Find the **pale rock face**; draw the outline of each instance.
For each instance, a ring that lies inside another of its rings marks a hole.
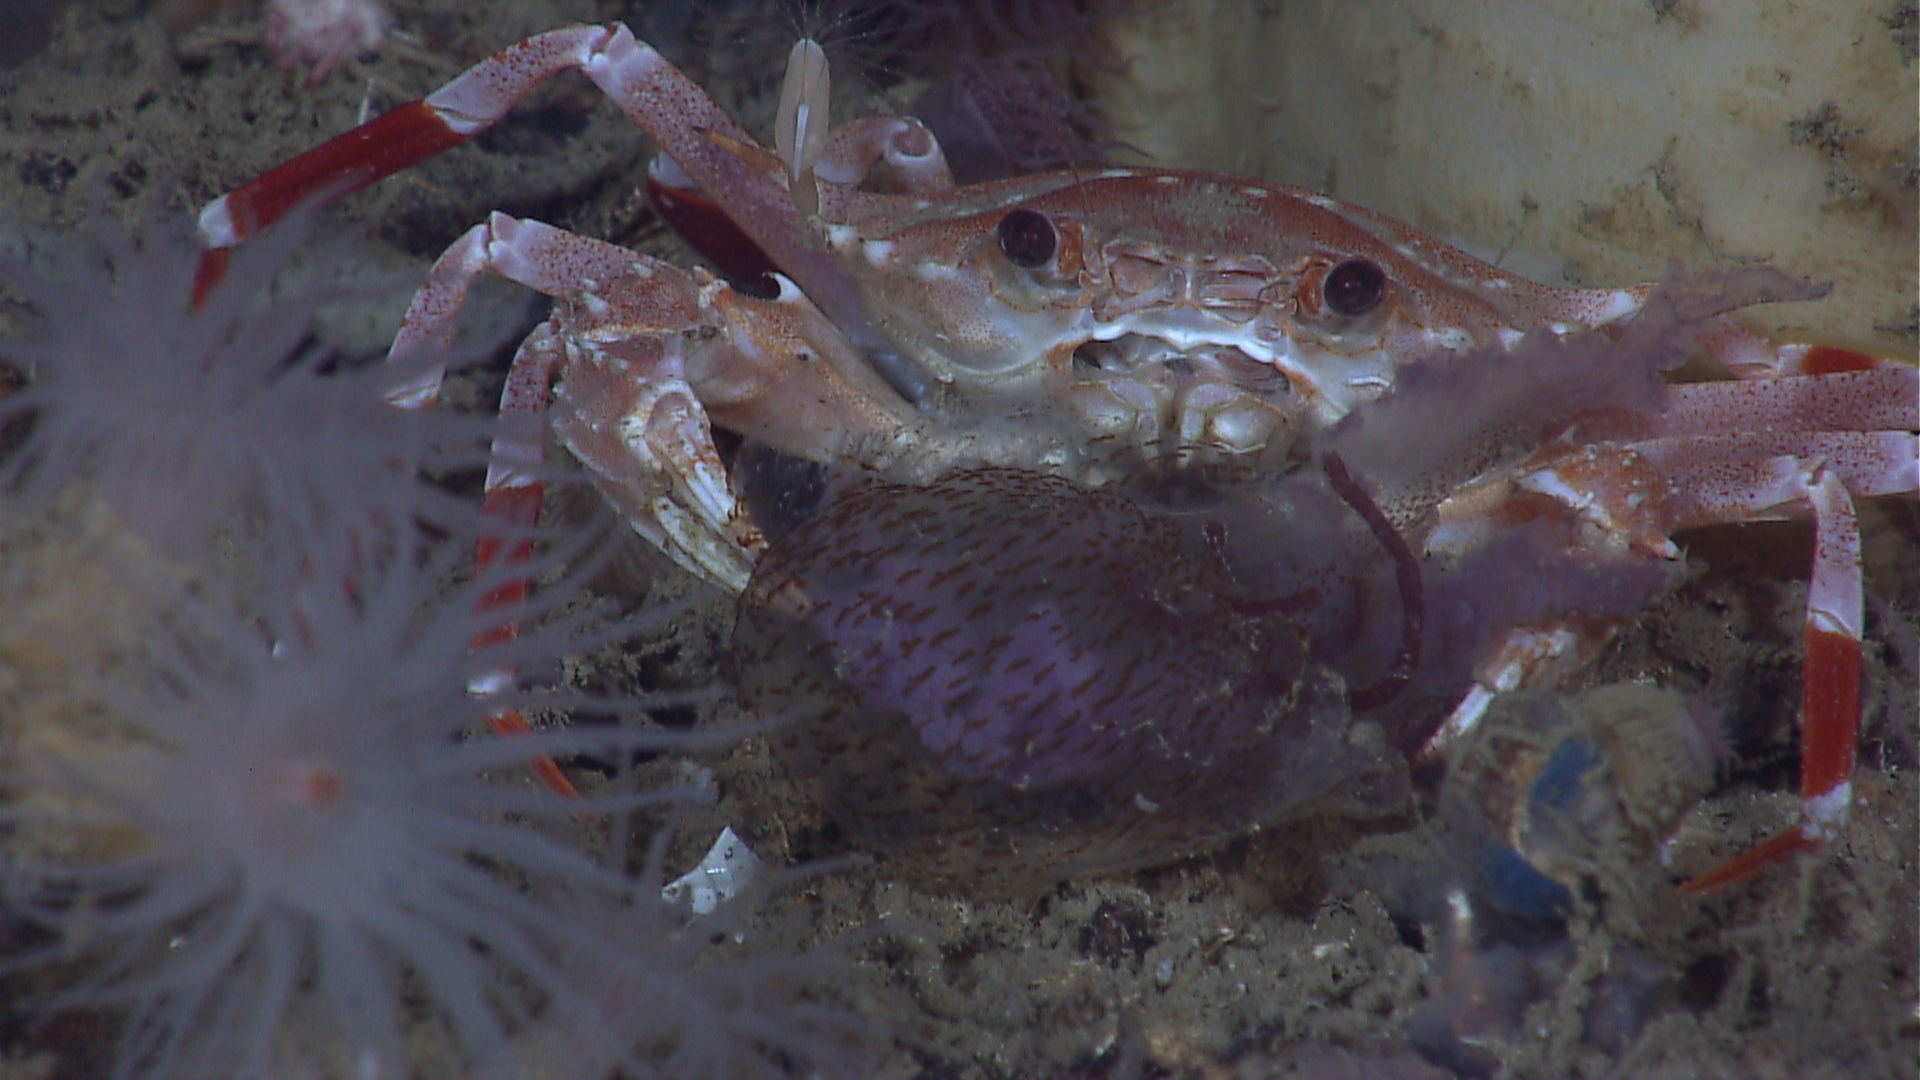
[[[1835,286],[1825,301],[1763,309],[1758,319],[1789,334],[1913,355],[1920,196],[1916,196],[1916,101],[1920,91],[1912,35],[1895,4],[1790,6],[1751,0],[1729,4],[1541,5],[1504,0],[1291,0],[1280,4],[1182,0],[1118,25],[1111,45],[1121,56],[1098,81],[1120,137],[1166,166],[1215,169],[1313,187],[1392,215],[1541,280],[1601,285],[1656,278],[1671,257],[1700,270],[1758,260]]]

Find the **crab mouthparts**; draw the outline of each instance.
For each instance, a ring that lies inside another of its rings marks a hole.
[[[1294,393],[1294,381],[1271,348],[1249,353],[1242,342],[1191,335],[1173,341],[1156,334],[1127,332],[1111,338],[1089,340],[1073,351],[1073,367],[1077,378],[1129,378],[1138,381],[1175,387],[1214,382],[1276,403]]]

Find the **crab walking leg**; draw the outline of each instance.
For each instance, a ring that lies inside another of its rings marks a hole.
[[[664,153],[655,156],[648,165],[646,176],[647,197],[660,218],[695,250],[741,288],[760,295],[769,295],[774,289],[770,277],[778,270],[773,262],[694,181],[670,156]]]
[[[404,408],[426,408],[436,399],[444,373],[437,360],[448,353],[471,286],[482,276],[497,276],[559,300],[633,271],[643,257],[623,247],[568,232],[540,222],[495,212],[483,223],[472,227],[439,257],[416,292],[389,349],[388,363],[404,365],[419,358],[430,362],[419,374],[389,390],[388,401]],[[507,392],[517,389],[510,381]]]
[[[500,412],[506,429],[493,440],[484,489],[483,515],[505,527],[501,535],[484,535],[475,543],[475,575],[486,575],[497,569],[504,577],[483,595],[477,606],[478,613],[503,612],[502,618],[474,637],[470,645],[477,651],[512,643],[520,632],[519,614],[524,608],[531,588],[521,568],[532,560],[533,536],[545,490],[536,470],[543,457],[543,424],[547,388],[557,367],[557,354],[535,348],[531,338],[516,353],[503,390]],[[518,671],[510,663],[479,673],[469,682],[469,692],[480,698],[493,698],[512,690]],[[579,792],[551,758],[543,754],[529,760],[528,768],[548,789],[565,798],[579,799]],[[505,704],[490,714],[488,723],[499,735],[531,735],[531,729],[517,707]]]
[[[581,70],[616,98],[623,109],[682,162],[694,164],[697,177],[724,154],[706,135],[710,132],[748,143],[749,137],[704,92],[618,23],[607,26],[572,26],[543,33],[510,46],[480,62],[427,97],[399,107],[290,160],[208,204],[199,216],[202,239],[211,250],[231,247],[285,216],[292,208],[318,196],[336,199],[463,143],[497,122],[538,84],[565,70]]]
[[[1687,528],[1804,516],[1810,503],[1807,462],[1818,462],[1829,479],[1855,498],[1911,495],[1920,485],[1920,372],[1902,366],[1848,371],[1826,376],[1781,376],[1670,387],[1661,414],[1651,418],[1592,417],[1580,425],[1584,439],[1622,438],[1602,451],[1548,457],[1515,473],[1501,473],[1449,499],[1441,508],[1442,527],[1429,538],[1429,552],[1472,543],[1472,538],[1534,516],[1539,504],[1511,498],[1518,493],[1572,500],[1566,509],[1591,526],[1619,536],[1648,557],[1677,556],[1667,534]],[[1587,662],[1607,640],[1615,625],[1606,619],[1517,627],[1498,645],[1468,692],[1422,750],[1423,759],[1437,756],[1476,724],[1499,693],[1549,681],[1555,672]]]
[[[1689,436],[1756,432],[1913,431],[1920,428],[1920,371],[1910,367],[1890,367],[1817,376],[1783,376],[1764,379],[1693,383],[1668,387],[1666,400],[1648,435]]]
[[[1802,376],[1819,376],[1894,368],[1910,369],[1911,360],[1902,361],[1838,346],[1793,342],[1778,342],[1751,328],[1739,316],[1722,316],[1715,328],[1700,339],[1700,346],[1740,379],[1767,379]]]
[[[917,119],[906,117],[873,116],[851,122],[831,132],[815,172],[820,180],[850,188],[860,185],[878,163],[885,160],[898,191],[914,195],[936,195],[954,190],[954,178],[935,136]]]
[[[955,185],[952,174],[935,135],[918,120],[908,117],[874,116],[855,120],[833,130],[826,138],[820,157],[811,167],[818,182],[827,186],[821,193],[820,215],[828,222],[842,222],[849,216],[845,206],[849,193],[865,181],[877,165],[885,161],[897,192],[928,197],[953,191]],[[672,213],[725,215],[716,200],[707,195],[693,176],[669,154],[660,154],[648,166],[649,193],[657,203],[681,204],[662,207],[678,231],[680,225]],[[745,149],[741,156],[761,160],[768,171],[780,164],[762,151]]]
[[[428,97],[403,106],[335,138],[207,204],[198,222],[207,253],[195,277],[196,306],[225,272],[224,252],[308,200],[336,199],[475,137],[500,119],[540,82],[565,70],[580,70],[660,146],[733,223],[851,337],[853,343],[904,398],[920,402],[931,392],[925,374],[870,324],[859,288],[835,256],[813,239],[776,166],[772,173],[760,165],[768,156],[703,90],[620,23],[561,28],[526,39],[485,59]]]
[[[1481,720],[1499,694],[1552,683],[1558,674],[1581,667],[1595,658],[1617,628],[1613,620],[1586,620],[1519,627],[1509,630],[1477,672],[1474,683],[1419,751],[1418,762],[1435,761],[1466,736]]]
[[[469,290],[481,275],[497,276],[557,298],[633,271],[640,257],[619,246],[579,236],[540,223],[496,213],[467,232],[438,259],[412,301],[387,356],[390,364],[426,359],[424,369],[389,390],[388,401],[402,408],[425,409],[435,402],[445,373],[440,360],[447,353]],[[494,439],[485,485],[486,513],[528,531],[535,525],[544,488],[537,473],[543,459],[544,417],[549,387],[558,369],[559,353],[536,347],[538,335],[522,345],[509,372],[499,409],[507,428]],[[498,545],[483,541],[478,564],[484,571],[499,554]],[[514,602],[525,598],[523,581]]]
[[[935,136],[916,119],[872,116],[843,125],[828,136],[821,158],[813,167],[820,216],[826,222],[842,222],[852,217],[849,204],[856,190],[877,164],[885,160],[897,189],[903,193],[932,196],[952,191],[955,183]],[[734,281],[766,291],[765,279],[779,268],[670,155],[662,153],[649,162],[646,189],[655,208],[670,226]]]
[[[1850,495],[1835,473],[1822,468],[1802,474],[1815,525],[1815,548],[1804,630],[1805,651],[1802,704],[1801,824],[1681,885],[1684,891],[1701,892],[1747,879],[1794,853],[1819,847],[1845,822],[1851,798],[1850,780],[1859,736],[1863,592],[1859,530]]]
[[[1831,449],[1833,458],[1778,456],[1761,460],[1705,461],[1689,470],[1658,461],[1668,454],[1651,454],[1646,462],[1678,487],[1666,512],[1672,528],[1755,521],[1812,512],[1815,546],[1804,632],[1802,732],[1802,824],[1683,884],[1685,891],[1700,892],[1744,880],[1796,852],[1815,848],[1844,823],[1851,794],[1850,780],[1859,732],[1863,592],[1859,532],[1853,504],[1854,495],[1913,492],[1920,439],[1901,432],[1838,432],[1800,436],[1803,450]],[[1469,691],[1422,752],[1424,758],[1440,753],[1474,726],[1497,694],[1544,681],[1564,663],[1583,663],[1605,643],[1613,628],[1612,622],[1591,620],[1517,629],[1506,636]],[[1711,438],[1664,440],[1672,462],[1683,462],[1719,440]]]
[[[444,377],[443,363],[470,288],[483,273],[504,278],[551,296],[563,295],[578,282],[609,279],[630,269],[636,260],[632,251],[543,225],[496,214],[468,231],[438,259],[414,297],[388,354],[389,364],[425,360],[423,370],[389,390],[388,400],[401,408],[426,409],[434,405]],[[520,346],[508,374],[499,410],[504,429],[493,440],[485,484],[483,514],[506,527],[500,535],[485,535],[476,542],[475,574],[505,571],[505,578],[480,599],[479,613],[505,611],[503,619],[477,635],[471,644],[477,650],[507,644],[519,635],[519,618],[530,590],[526,578],[513,572],[530,561],[544,486],[537,476],[542,462],[547,389],[558,369],[558,352],[537,347],[535,338]],[[510,665],[477,674],[468,688],[479,697],[494,697],[510,689],[517,673]],[[562,796],[578,798],[578,792],[550,758],[542,755],[529,764],[538,779]],[[493,713],[489,723],[501,734],[528,734],[530,729],[518,710],[508,705]]]
[[[1901,431],[1831,431],[1819,433],[1750,433],[1650,440],[1633,446],[1639,464],[1666,477],[1673,489],[1663,509],[1669,530],[1716,525],[1805,517],[1806,503],[1803,462],[1818,461],[1856,498],[1908,495],[1920,490],[1920,437]]]

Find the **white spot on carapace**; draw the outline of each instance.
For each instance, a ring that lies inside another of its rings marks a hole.
[[[1256,198],[1265,198],[1270,194],[1269,190],[1263,187],[1248,185],[1240,188],[1240,192],[1245,195]]]
[[[830,248],[843,251],[851,249],[860,239],[857,231],[854,226],[842,224],[825,224],[824,229],[825,238]]]
[[[1310,195],[1305,198],[1309,204],[1320,208],[1336,212],[1340,209],[1340,205],[1337,201],[1322,195]]]
[[[893,241],[869,240],[862,242],[862,250],[869,264],[878,267],[887,266],[892,260],[892,256],[896,245]]]
[[[1159,175],[1154,178],[1155,182],[1164,185],[1173,185],[1181,183],[1183,178],[1177,175]]]
[[[962,277],[962,273],[953,266],[930,260],[923,260],[912,265],[909,271],[914,279],[926,282],[950,281]]]

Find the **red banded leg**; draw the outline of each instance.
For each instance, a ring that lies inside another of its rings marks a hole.
[[[1540,513],[1539,495],[1575,496],[1566,509],[1572,518],[1609,530],[1646,558],[1674,553],[1666,534],[1688,528],[1812,515],[1817,547],[1809,586],[1802,715],[1802,823],[1682,886],[1696,892],[1745,879],[1796,851],[1815,848],[1844,822],[1859,728],[1862,584],[1854,498],[1912,495],[1920,485],[1920,374],[1910,367],[1877,367],[1823,376],[1781,376],[1671,387],[1663,413],[1613,430],[1607,418],[1593,418],[1581,430],[1601,442],[1495,477],[1482,486],[1537,496],[1511,502],[1469,489],[1440,508],[1443,523],[1454,503],[1466,507],[1458,534],[1470,545],[1481,532],[1511,524],[1508,513],[1530,521]],[[1557,668],[1595,652],[1613,630],[1612,623],[1567,621],[1512,631],[1424,752],[1435,755],[1471,727],[1498,692],[1550,681]]]
[[[655,141],[751,240],[867,351],[884,353],[890,347],[868,326],[858,289],[834,256],[813,241],[782,179],[762,167],[769,156],[696,85],[620,23],[603,26],[574,26],[543,33],[503,49],[423,99],[402,106],[301,155],[206,205],[200,216],[200,230],[207,252],[196,277],[196,297],[202,296],[224,275],[224,251],[285,216],[293,207],[321,198],[336,199],[469,140],[493,125],[540,82],[565,70],[580,70]]]
[[[582,281],[605,281],[631,270],[638,258],[627,249],[497,213],[465,234],[438,259],[415,295],[389,353],[389,363],[429,358],[427,369],[389,392],[390,402],[407,409],[431,408],[445,375],[441,365],[471,285],[482,275],[497,276],[557,298],[579,288]],[[501,619],[473,639],[476,651],[512,642],[519,633],[519,614],[530,591],[526,579],[513,573],[532,558],[532,539],[545,489],[538,475],[542,463],[548,393],[562,356],[551,335],[537,332],[519,347],[509,371],[499,409],[504,428],[492,444],[484,490],[483,514],[507,527],[506,535],[483,536],[475,545],[475,575],[501,570],[508,576],[482,597],[476,614],[502,613]],[[479,697],[493,697],[511,688],[516,673],[510,665],[478,674],[468,688]],[[543,755],[530,762],[531,770],[550,790],[575,799],[578,792],[550,758]],[[504,706],[489,717],[491,726],[500,734],[521,735],[531,731],[516,707]]]
[[[1805,650],[1802,703],[1801,824],[1682,884],[1682,890],[1695,893],[1746,880],[1794,853],[1818,848],[1845,822],[1851,798],[1850,780],[1859,736],[1860,706],[1862,599],[1860,537],[1850,494],[1833,471],[1818,469],[1804,485],[1815,525],[1815,547],[1804,629]]]
[[[1907,367],[1868,367],[1825,376],[1786,376],[1742,382],[1675,387],[1664,427],[1722,432],[1702,437],[1656,438],[1638,445],[1648,464],[1670,476],[1680,493],[1671,509],[1677,528],[1791,516],[1809,508],[1816,533],[1803,638],[1801,824],[1681,885],[1685,891],[1700,892],[1747,879],[1793,853],[1818,847],[1846,820],[1860,720],[1862,597],[1860,542],[1853,498],[1911,495],[1920,484],[1920,374]]]
[[[573,26],[546,32],[510,46],[480,62],[427,97],[396,108],[281,165],[208,204],[201,213],[201,236],[210,249],[227,249],[285,216],[291,209],[321,195],[336,199],[470,140],[498,121],[539,83],[562,71],[581,70],[704,183],[716,160],[729,156],[706,137],[709,131],[745,143],[750,138],[695,85],[621,25]]]
[[[1738,316],[1730,315],[1721,317],[1700,342],[1703,349],[1742,379],[1824,375],[1910,366],[1911,361],[1903,362],[1841,346],[1800,342],[1778,342],[1751,328]]]
[[[537,475],[542,458],[547,391],[561,359],[550,338],[536,334],[521,345],[509,370],[500,408],[501,418],[524,417],[532,423],[511,426],[493,439],[484,489],[483,515],[510,528],[511,536],[485,535],[475,542],[475,575],[479,578],[498,568],[509,575],[482,596],[475,610],[488,628],[475,635],[470,644],[476,652],[514,642],[520,630],[519,616],[529,595],[529,583],[519,569],[532,560],[532,537],[544,496],[544,485]],[[468,691],[480,698],[496,697],[512,689],[517,673],[509,663],[474,676]],[[564,797],[579,799],[578,791],[549,756],[540,755],[529,760],[528,768],[547,788]],[[530,735],[531,729],[517,708],[506,704],[489,715],[489,725],[501,735]],[[485,615],[502,612],[499,622],[486,623]]]
[[[1695,476],[1673,476],[1682,491],[1683,528],[1781,517],[1791,505],[1810,509],[1816,536],[1804,628],[1801,823],[1681,885],[1682,890],[1697,893],[1748,879],[1797,852],[1815,849],[1844,824],[1851,796],[1850,780],[1859,736],[1863,589],[1858,525],[1844,472],[1822,465],[1809,467],[1793,457],[1777,457],[1760,461],[1704,463]],[[1478,721],[1496,693],[1549,680],[1556,670],[1594,654],[1612,632],[1611,624],[1567,624],[1511,632],[1476,685],[1423,752],[1430,757],[1454,742]],[[1854,435],[1853,449],[1864,451],[1848,462],[1859,476],[1878,450],[1910,492],[1917,444],[1913,436],[1877,433],[1830,433],[1829,438]],[[1863,494],[1880,485],[1865,482]],[[1709,443],[1711,438],[1674,442]]]
[[[1678,490],[1670,509],[1675,529],[1812,514],[1815,542],[1803,636],[1801,824],[1682,884],[1682,890],[1696,893],[1745,880],[1794,853],[1817,848],[1844,823],[1851,797],[1850,781],[1859,734],[1863,594],[1860,543],[1853,498],[1911,494],[1920,483],[1920,383],[1913,369],[1882,369],[1818,378],[1785,377],[1756,383],[1710,384],[1683,398],[1681,408],[1717,414],[1727,434],[1652,439],[1637,446],[1646,464],[1667,476]],[[1731,415],[1709,405],[1724,389],[1746,387]],[[1789,412],[1815,431],[1783,432]],[[1762,452],[1790,447],[1792,456],[1761,457]],[[1714,426],[1709,415],[1695,417],[1696,426]],[[1740,423],[1755,424],[1759,430],[1735,430]]]

